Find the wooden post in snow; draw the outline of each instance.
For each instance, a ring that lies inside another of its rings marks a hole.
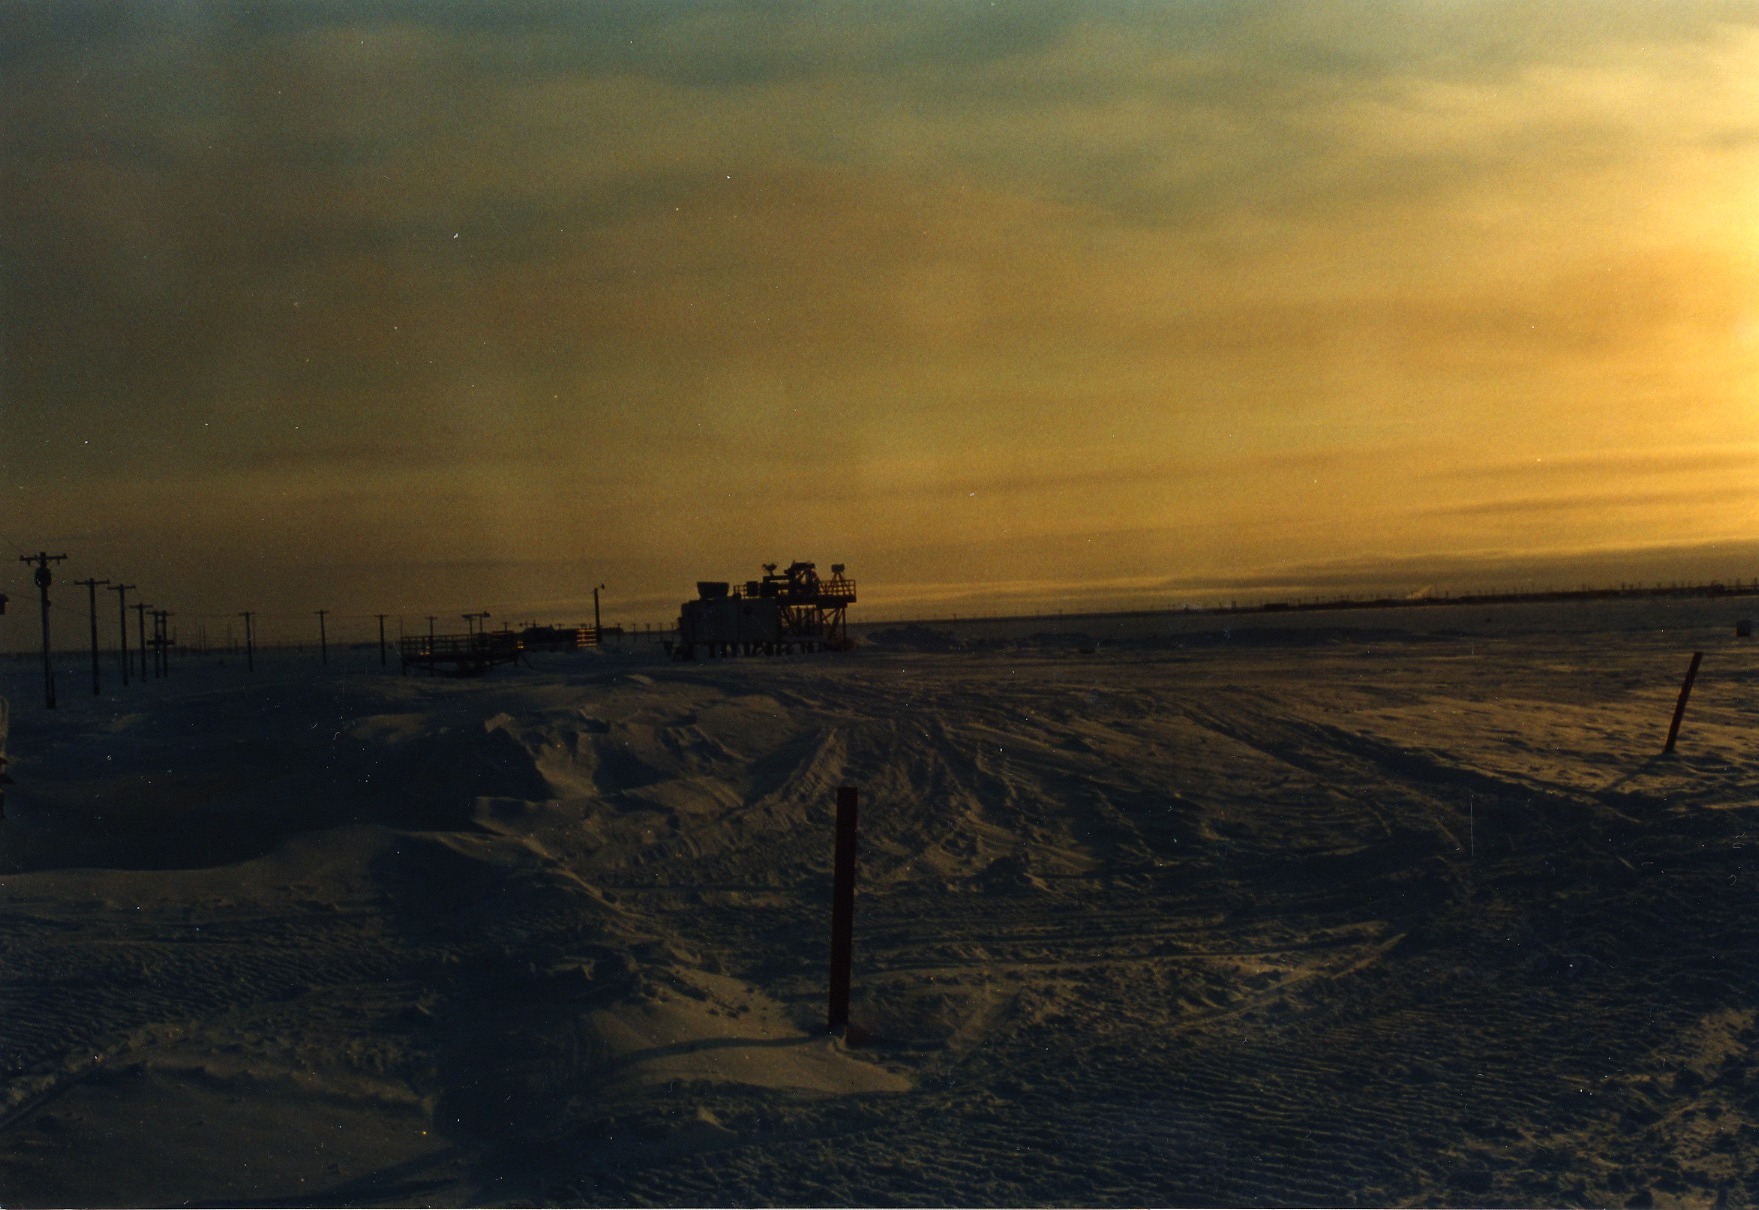
[[[1703,652],[1694,652],[1680,692],[1664,748],[1664,754],[1671,754],[1674,750],[1677,737],[1690,694]]]
[[[852,933],[857,841],[858,791],[853,787],[838,788],[835,844],[830,981],[829,986],[828,1029],[831,1034],[845,1034],[848,1029],[852,955]]]

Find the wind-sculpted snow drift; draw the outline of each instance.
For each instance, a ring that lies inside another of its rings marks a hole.
[[[629,654],[563,658],[469,683],[378,675],[184,665],[178,681],[14,717],[15,787],[0,853],[0,1198],[10,1205],[205,1202],[919,1203],[1744,1203],[1759,1197],[1758,918],[1754,879],[1753,657],[1715,604],[1425,612],[1305,630],[1284,619],[1083,621],[1078,643],[1027,624],[900,632],[842,658],[675,666]],[[822,1034],[834,790],[863,790],[853,1019],[868,1038],[859,1048]],[[1676,758],[1655,758],[1686,656],[1708,652]]]

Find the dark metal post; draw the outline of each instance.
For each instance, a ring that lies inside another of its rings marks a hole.
[[[603,583],[593,588],[594,610],[594,647],[602,647],[602,631],[600,615],[600,591],[606,587]]]
[[[1703,653],[1694,652],[1679,695],[1664,748],[1664,754],[1671,754],[1674,750],[1677,736]]]
[[[839,787],[837,794],[836,834],[832,915],[831,961],[828,1014],[828,1031],[834,1034],[845,1033],[848,1027],[852,956],[852,935],[857,843],[858,793],[856,787]]]
[[[133,607],[137,613],[137,630],[140,650],[141,670],[140,676],[143,683],[148,679],[148,647],[144,622],[146,611],[151,607],[146,603],[137,602]]]
[[[110,584],[108,580],[88,579],[74,582],[88,587],[90,619],[90,633],[92,664],[92,683],[94,696],[101,696],[98,631],[96,611],[96,586]]]
[[[165,610],[156,610],[155,615],[155,646],[159,677],[169,677],[169,650],[171,643],[170,632],[168,622],[173,612]]]
[[[40,590],[42,642],[42,654],[45,688],[45,708],[52,710],[56,708],[56,700],[51,651],[50,607],[48,592],[53,577],[45,563],[34,575]]]
[[[318,610],[314,612],[319,616],[320,626],[320,645],[322,662],[327,666],[327,643],[326,616],[329,610]]]
[[[245,632],[247,663],[247,671],[254,671],[254,647],[252,621],[253,611],[245,611],[240,614],[245,623]]]
[[[130,662],[126,644],[127,633],[126,622],[127,606],[125,600],[125,593],[137,586],[119,584],[111,587],[118,592],[119,602],[119,663],[121,671],[122,686],[127,687],[130,679]]]
[[[387,656],[385,630],[385,620],[388,615],[380,614],[377,617],[379,629],[379,650],[381,666],[387,665]]]

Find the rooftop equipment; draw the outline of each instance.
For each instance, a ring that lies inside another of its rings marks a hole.
[[[722,656],[844,650],[852,646],[847,634],[846,608],[856,600],[856,583],[845,575],[845,564],[833,564],[830,578],[820,578],[812,561],[796,561],[779,573],[775,563],[763,564],[764,577],[735,586],[729,582],[698,581],[698,599],[682,603],[676,643],[667,645],[668,651],[682,659]]]

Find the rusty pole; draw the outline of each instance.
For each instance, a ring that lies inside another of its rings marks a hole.
[[[857,788],[845,786],[838,788],[832,917],[831,964],[829,988],[828,1031],[834,1034],[845,1034],[848,1028],[852,956],[852,934],[857,844],[858,794]]]
[[[1664,748],[1664,754],[1671,754],[1674,750],[1678,733],[1703,653],[1700,651],[1694,652],[1679,695]]]

